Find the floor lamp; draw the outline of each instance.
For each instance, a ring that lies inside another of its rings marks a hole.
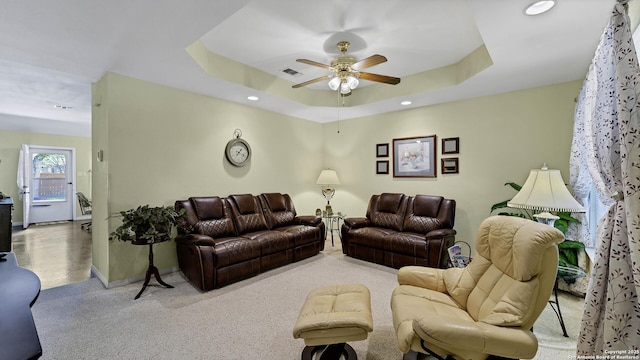
[[[537,169],[531,170],[529,176],[519,192],[506,204],[509,207],[537,211],[541,212],[532,216],[539,222],[552,226],[559,217],[550,212],[585,212],[585,210],[572,196],[566,186],[562,178],[560,171],[555,169],[549,169],[546,162],[541,169]]]
[[[341,185],[336,171],[331,169],[326,169],[322,170],[316,182],[317,185],[322,185],[322,195],[327,199],[326,212],[328,214],[332,214],[332,209],[330,203],[331,199],[335,193],[335,188],[332,187],[332,185]]]

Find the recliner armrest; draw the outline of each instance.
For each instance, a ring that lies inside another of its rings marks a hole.
[[[413,320],[413,329],[418,337],[438,346],[450,346],[454,344],[461,349],[512,358],[530,359],[534,357],[537,351],[538,345],[537,339],[530,330],[516,327],[503,327],[452,317],[444,318],[435,314],[425,314],[425,317]]]
[[[294,222],[295,224],[312,226],[317,226],[322,222],[322,218],[311,215],[307,215],[303,216],[298,216],[294,218]]]
[[[447,293],[446,287],[443,276],[444,269],[416,266],[406,266],[399,269],[397,277],[399,285],[408,285],[420,287],[444,293]]]
[[[443,238],[455,236],[457,232],[455,230],[451,229],[438,229],[430,231],[426,234],[426,238],[427,240],[435,238]]]
[[[207,235],[199,234],[179,234],[175,239],[175,241],[185,244],[203,246],[214,246],[215,243],[213,238]]]
[[[350,218],[345,218],[342,223],[351,229],[352,229],[370,226],[372,225],[371,221],[368,218],[364,217],[354,217]]]

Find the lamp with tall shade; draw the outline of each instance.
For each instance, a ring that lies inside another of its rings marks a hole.
[[[332,211],[330,203],[331,199],[335,193],[335,188],[332,187],[332,185],[341,185],[336,171],[331,169],[325,169],[321,171],[316,183],[318,185],[322,185],[322,195],[326,198],[327,202],[326,209],[327,214],[330,214]]]
[[[572,196],[566,186],[562,178],[560,171],[555,169],[549,169],[546,162],[541,169],[537,169],[531,170],[529,176],[519,192],[506,204],[509,207],[529,210],[540,211],[540,213],[533,215],[539,222],[552,226],[560,218],[550,212],[585,212],[585,210]]]

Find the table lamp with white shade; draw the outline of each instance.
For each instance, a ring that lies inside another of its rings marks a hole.
[[[506,204],[509,207],[536,211],[540,211],[540,213],[533,215],[539,222],[552,226],[560,218],[550,212],[585,212],[585,210],[573,197],[567,188],[562,178],[560,171],[555,169],[549,169],[546,162],[541,169],[537,169],[531,170],[529,176],[519,192]]]
[[[321,171],[316,183],[318,185],[322,185],[322,195],[326,198],[327,202],[326,209],[327,214],[332,212],[330,201],[335,193],[335,188],[331,185],[341,185],[336,171],[331,169],[325,169]]]

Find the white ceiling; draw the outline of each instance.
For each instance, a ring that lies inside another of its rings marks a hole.
[[[610,16],[615,0],[559,0],[551,12],[535,17],[524,16],[524,8],[534,0],[324,0],[233,0],[121,0],[99,1],[73,0],[42,1],[38,0],[2,0],[0,7],[0,128],[90,136],[91,83],[98,81],[105,72],[111,72],[319,122],[343,119],[400,110],[399,100],[410,99],[415,107],[581,79],[585,75],[601,34]],[[310,92],[333,95],[323,82],[292,94],[290,85],[328,74],[325,70],[296,62],[300,57],[328,64],[337,54],[336,42],[347,39],[353,43],[349,54],[359,59],[375,54],[385,55],[389,61],[366,70],[370,72],[404,78],[398,86],[376,84],[383,94],[374,101],[358,101],[356,93],[371,84],[364,80],[336,113],[339,102],[318,106],[299,100],[298,95]],[[199,41],[210,53],[228,58],[234,64],[248,66],[285,81],[286,91],[261,88],[250,81],[236,81],[209,75],[185,49]],[[438,87],[410,87],[419,74],[458,62],[483,44],[494,64],[458,84]],[[282,73],[286,67],[304,74],[296,77]],[[255,94],[261,99],[252,103],[245,98]],[[73,109],[58,109],[55,105],[67,106]]]

